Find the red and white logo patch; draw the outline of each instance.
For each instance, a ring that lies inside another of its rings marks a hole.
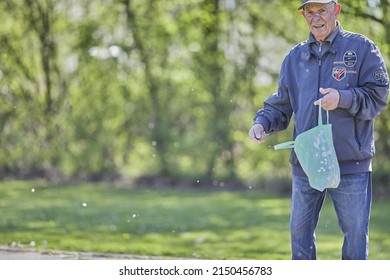
[[[334,67],[332,71],[332,75],[335,80],[339,81],[343,80],[346,76],[346,68],[342,67]]]

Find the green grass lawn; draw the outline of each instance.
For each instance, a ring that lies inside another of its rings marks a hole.
[[[234,192],[167,189],[132,189],[99,184],[73,184],[59,186],[39,181],[6,181],[0,183],[0,246],[7,246],[17,244],[35,248],[80,251],[90,251],[210,259],[290,259],[289,228],[289,197],[266,194],[253,190]],[[390,259],[390,204],[385,200],[375,200],[373,204],[370,237],[370,259]],[[322,213],[317,232],[318,259],[340,259],[342,236],[338,226],[330,199],[327,199]]]

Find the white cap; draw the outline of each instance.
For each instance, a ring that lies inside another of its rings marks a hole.
[[[302,9],[304,5],[311,3],[315,3],[326,4],[331,2],[335,2],[337,5],[338,1],[336,0],[330,0],[332,1],[326,0],[302,0],[302,5],[298,8],[301,9]]]

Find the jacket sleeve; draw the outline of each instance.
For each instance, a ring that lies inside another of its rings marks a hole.
[[[262,124],[267,134],[280,131],[286,129],[288,126],[293,112],[289,97],[289,91],[287,86],[288,82],[288,73],[287,69],[288,65],[288,60],[287,58],[283,61],[280,73],[278,84],[278,91],[267,98],[264,104],[264,108],[259,110],[256,114],[254,118],[254,123]]]
[[[373,42],[369,41],[369,47],[366,52],[360,56],[365,58],[359,73],[358,87],[343,90],[339,90],[340,94],[339,108],[346,109],[353,116],[362,120],[371,120],[378,116],[387,104],[389,89],[389,81],[385,63],[377,46]]]

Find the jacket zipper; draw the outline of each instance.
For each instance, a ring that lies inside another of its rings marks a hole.
[[[321,74],[322,58],[321,52],[322,50],[322,43],[320,43],[319,47],[319,51],[318,68],[319,66],[318,75],[318,79],[317,96],[317,101],[320,97],[321,99],[321,96],[319,92],[319,88],[321,87]],[[319,106],[317,106],[317,119],[318,117],[318,110],[320,110]],[[318,123],[318,118],[317,120],[317,125]]]

